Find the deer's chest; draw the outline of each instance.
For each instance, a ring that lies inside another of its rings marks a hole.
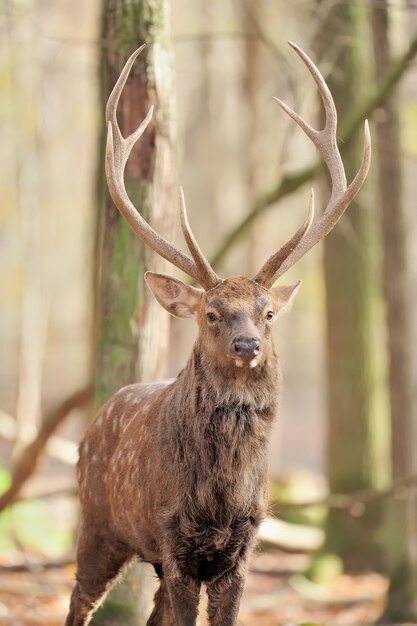
[[[245,554],[250,545],[265,511],[266,451],[266,435],[269,429],[269,415],[260,415],[243,406],[225,409],[218,408],[204,420],[200,420],[191,446],[183,446],[183,462],[176,502],[166,501],[167,509],[171,511],[167,528],[170,555],[183,575],[190,575],[203,582],[213,580],[233,568]]]
[[[189,522],[186,527],[178,520],[175,534],[172,538],[172,556],[180,572],[203,582],[210,582],[233,568],[245,554],[251,544],[260,521],[254,517],[242,516],[234,518],[228,526],[207,524],[205,520],[195,520],[190,528]]]

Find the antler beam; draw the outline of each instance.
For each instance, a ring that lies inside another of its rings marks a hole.
[[[136,59],[145,47],[144,44],[132,54],[125,65],[109,97],[106,109],[106,120],[108,129],[105,164],[105,169],[108,186],[113,201],[136,235],[147,245],[161,256],[199,282],[205,289],[209,289],[222,281],[210,266],[200,249],[191,231],[186,216],[184,200],[181,192],[183,232],[193,258],[191,258],[173,245],[155,231],[143,218],[133,205],[127,194],[124,181],[124,170],[132,148],[145,131],[152,117],[154,107],[150,107],[148,114],[135,131],[128,138],[123,138],[117,120],[117,106],[131,69]]]
[[[298,124],[319,150],[329,170],[332,184],[332,192],[328,205],[318,221],[311,229],[305,224],[290,241],[285,244],[280,250],[269,258],[253,279],[268,289],[273,283],[291,267],[309,250],[332,230],[356,195],[362,186],[369,170],[371,155],[371,143],[368,124],[366,120],[364,129],[365,135],[362,162],[357,174],[349,186],[347,186],[345,170],[337,145],[337,114],[333,98],[324,79],[313,62],[296,44],[289,42],[291,46],[298,54],[310,72],[318,87],[325,111],[325,127],[321,130],[317,130],[312,127],[300,116],[279,99],[275,98],[283,110]]]

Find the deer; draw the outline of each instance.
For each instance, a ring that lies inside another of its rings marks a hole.
[[[124,170],[131,151],[150,123],[152,109],[131,136],[123,138],[116,117],[118,103],[132,66],[144,45],[129,57],[109,97],[106,110],[107,136],[105,171],[111,198],[136,235],[148,246],[199,284],[199,288],[162,274],[147,272],[144,279],[158,302],[173,316],[196,321],[199,333],[187,363],[177,378],[153,383],[135,383],[122,388],[106,402],[88,428],[81,445],[77,467],[81,512],[77,551],[76,581],[65,626],[85,626],[125,566],[135,558],[153,565],[159,584],[147,626],[196,626],[201,588],[206,587],[209,626],[235,626],[258,526],[266,514],[268,498],[268,439],[278,411],[282,384],[280,365],[272,334],[272,323],[290,307],[302,283],[274,286],[277,279],[332,230],[363,185],[370,166],[371,144],[369,129],[365,120],[363,157],[358,172],[349,186],[336,140],[337,112],[329,88],[313,61],[296,44],[289,42],[309,71],[319,90],[325,113],[324,129],[317,130],[279,99],[275,101],[297,123],[319,151],[329,171],[333,191],[325,209],[314,224],[314,195],[311,191],[307,218],[294,235],[266,261],[253,278],[238,276],[220,278],[206,259],[189,225],[183,192],[180,190],[181,226],[191,257],[170,243],[150,226],[131,203],[124,185]]]

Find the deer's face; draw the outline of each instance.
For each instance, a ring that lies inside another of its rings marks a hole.
[[[201,345],[210,356],[215,366],[222,367],[255,368],[264,362],[273,352],[271,329],[276,318],[290,307],[292,301],[299,288],[300,282],[290,286],[281,286],[269,289],[265,289],[252,280],[244,277],[236,277],[228,278],[214,288],[207,291],[196,289],[166,276],[154,274],[147,272],[146,277],[147,283],[158,301],[168,312],[177,317],[192,318],[198,323]]]

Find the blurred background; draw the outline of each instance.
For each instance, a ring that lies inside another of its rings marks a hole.
[[[374,158],[366,184],[335,230],[288,272],[283,282],[304,281],[291,313],[276,322],[275,335],[284,374],[284,398],[270,447],[271,516],[263,526],[241,612],[241,624],[330,623],[372,623],[382,616],[389,623],[417,621],[417,359],[417,252],[414,243],[417,238],[417,4],[412,0],[211,0],[110,0],[68,1],[3,0],[0,6],[0,182],[0,624],[60,624],[64,620],[73,578],[78,505],[74,467],[78,444],[95,409],[124,384],[176,375],[187,361],[197,332],[191,322],[169,318],[144,289],[143,273],[147,268],[185,278],[135,240],[106,195],[103,162],[105,101],[127,57],[141,43],[149,44],[132,71],[119,107],[121,128],[126,135],[138,126],[151,104],[157,105],[154,120],[132,154],[126,170],[127,187],[136,206],[158,231],[184,249],[179,227],[179,184],[184,187],[190,221],[200,244],[220,275],[254,275],[267,257],[285,242],[305,219],[310,187],[315,187],[317,213],[326,206],[331,191],[315,147],[271,99],[277,95],[319,128],[324,120],[316,85],[286,40],[295,41],[315,60],[333,92],[339,114],[338,138],[349,181],[354,177],[361,160],[364,119],[370,119]],[[94,619],[96,624],[144,623],[155,581],[139,566]]]

